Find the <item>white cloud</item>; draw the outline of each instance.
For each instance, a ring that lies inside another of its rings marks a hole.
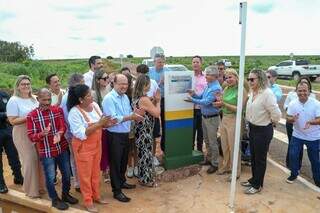
[[[0,18],[0,38],[9,41],[20,41],[27,45],[34,44],[37,58],[54,58],[87,57],[98,53],[105,57],[109,55],[117,56],[121,53],[137,56],[148,56],[150,49],[154,46],[162,46],[167,56],[202,55],[238,55],[240,46],[239,1],[235,0],[231,1],[208,0],[188,1],[178,0],[174,1],[138,0],[134,1],[124,0],[90,0],[59,0],[51,1],[47,0],[35,1],[1,0],[0,7],[0,12],[4,18]],[[248,1],[247,54],[288,54],[292,52],[296,54],[320,54],[320,30],[317,26],[320,16],[316,8],[320,7],[320,1],[307,0],[302,2],[297,0],[280,1],[253,0]]]

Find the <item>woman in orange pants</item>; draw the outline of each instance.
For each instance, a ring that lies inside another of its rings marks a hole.
[[[80,181],[81,192],[83,197],[83,201],[85,206],[89,212],[99,212],[93,203],[94,201],[101,204],[106,204],[105,200],[101,198],[99,186],[100,186],[100,170],[101,148],[101,132],[103,127],[111,126],[112,120],[108,117],[103,116],[99,107],[93,100],[90,89],[85,85],[77,85],[69,90],[67,105],[69,111],[68,119],[73,136],[72,143],[78,174]]]

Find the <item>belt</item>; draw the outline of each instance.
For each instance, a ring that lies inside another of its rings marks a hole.
[[[219,114],[215,114],[211,115],[202,115],[202,117],[206,119],[219,116]]]

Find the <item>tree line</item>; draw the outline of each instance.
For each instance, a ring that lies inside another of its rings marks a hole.
[[[34,49],[33,45],[27,46],[23,45],[19,42],[10,42],[2,40],[0,40],[0,62],[22,62],[32,58],[34,55]]]

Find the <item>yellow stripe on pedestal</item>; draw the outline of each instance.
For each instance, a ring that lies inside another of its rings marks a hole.
[[[173,111],[169,111],[165,112],[165,120],[175,120],[184,119],[193,118],[193,109],[191,110],[187,110]]]

